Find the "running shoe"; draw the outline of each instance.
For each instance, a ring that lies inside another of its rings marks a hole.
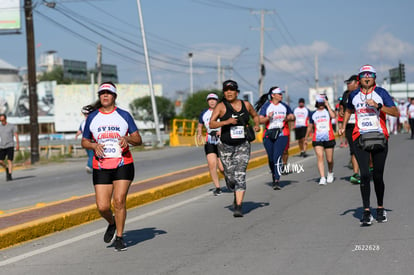
[[[116,230],[116,226],[115,221],[113,225],[109,224],[106,231],[104,235],[104,241],[105,243],[109,243],[112,240]]]
[[[237,218],[238,217],[243,217],[242,210],[242,205],[236,205],[234,211],[233,216]]]
[[[361,183],[360,176],[358,173],[356,173],[350,177],[350,182],[353,184],[359,184]]]
[[[93,170],[91,167],[87,166],[86,165],[85,169],[88,174],[92,174]]]
[[[276,190],[281,190],[281,187],[278,180],[275,180],[272,185],[273,189]]]
[[[327,181],[325,177],[321,177],[319,183],[319,185],[326,185],[327,183]]]
[[[368,210],[364,210],[363,216],[361,220],[360,219],[360,224],[363,226],[369,226],[371,225],[373,220],[373,216],[372,216],[370,211]]]
[[[377,208],[376,212],[377,216],[377,218],[376,219],[378,223],[388,222],[387,221],[387,213],[385,209],[383,208]]]
[[[217,196],[221,194],[222,193],[221,188],[216,188],[213,192],[214,196]]]
[[[328,172],[327,179],[327,183],[332,183],[334,180],[334,173],[333,172],[331,173]]]
[[[113,245],[115,249],[115,251],[123,251],[127,250],[126,244],[125,243],[122,237],[115,236],[117,237],[115,239]]]

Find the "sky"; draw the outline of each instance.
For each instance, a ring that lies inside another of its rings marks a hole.
[[[264,56],[265,74],[263,91],[267,92],[272,85],[286,89],[294,103],[301,97],[308,97],[308,87],[315,87],[315,59],[318,65],[319,86],[335,86],[339,95],[343,92],[343,81],[357,72],[361,65],[372,64],[377,70],[377,81],[381,82],[388,77],[388,69],[398,67],[399,62],[405,63],[406,79],[414,83],[414,15],[414,0],[374,1],[291,0],[287,1],[255,0],[141,0],[143,25],[150,58],[151,75],[154,84],[162,84],[164,96],[173,99],[188,95],[190,91],[190,63],[192,64],[193,91],[218,88],[223,80],[232,79],[238,82],[241,91],[252,91],[256,99],[259,93],[258,84],[260,73],[260,31],[262,10],[264,21]],[[102,44],[102,63],[116,65],[120,83],[133,83],[148,84],[140,20],[137,1],[127,0],[55,0],[56,6],[52,8],[46,6],[43,0],[33,0],[36,55],[37,63],[43,53],[52,50],[57,51],[57,55],[64,59],[87,61],[88,68],[94,67],[97,59],[97,45]],[[23,19],[21,34],[0,35],[0,58],[18,68],[26,67],[26,34]],[[224,68],[218,75],[219,63]],[[189,52],[193,54],[190,62]]]

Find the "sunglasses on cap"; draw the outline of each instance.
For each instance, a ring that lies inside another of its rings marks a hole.
[[[364,73],[360,73],[359,76],[360,80],[362,78],[376,78],[376,74],[372,72],[362,72]]]

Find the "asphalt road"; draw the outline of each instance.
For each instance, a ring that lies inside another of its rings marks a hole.
[[[362,213],[359,186],[350,184],[347,180],[352,171],[345,167],[349,159],[348,148],[335,149],[335,182],[326,186],[317,186],[318,176],[314,155],[304,159],[292,156],[288,162],[302,167],[303,171],[282,177],[283,190],[275,191],[269,186],[270,176],[266,165],[248,172],[248,189],[246,193],[243,218],[233,218],[231,208],[233,198],[230,192],[214,198],[210,184],[149,204],[128,211],[125,239],[129,249],[124,252],[116,252],[101,240],[107,224],[102,220],[80,226],[11,248],[0,251],[0,274],[227,274],[411,274],[414,267],[413,257],[414,237],[414,213],[412,204],[414,191],[410,171],[413,167],[414,150],[413,141],[402,135],[390,138],[390,149],[385,172],[386,191],[385,196],[385,206],[388,211],[389,222],[381,224],[374,223],[371,227],[360,227],[359,220]],[[371,192],[372,203],[375,208],[375,194]]]
[[[28,169],[13,171],[13,181],[6,182],[4,173],[0,173],[0,211],[8,213],[34,206],[39,203],[50,203],[59,200],[68,199],[75,196],[80,196],[94,192],[91,175],[86,173],[85,169],[86,163],[86,158],[78,158],[74,159],[68,159],[64,162],[60,163],[54,163],[42,165],[38,164]],[[135,177],[134,181],[138,181],[199,165],[206,164],[206,161],[203,146],[199,147],[166,147],[162,149],[134,152]],[[263,150],[263,145],[255,142],[252,146],[252,150]]]

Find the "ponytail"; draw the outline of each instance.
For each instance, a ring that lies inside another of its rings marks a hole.
[[[255,108],[256,112],[260,112],[259,111],[266,101],[269,100],[269,94],[267,93],[265,94],[263,94],[255,104]]]

